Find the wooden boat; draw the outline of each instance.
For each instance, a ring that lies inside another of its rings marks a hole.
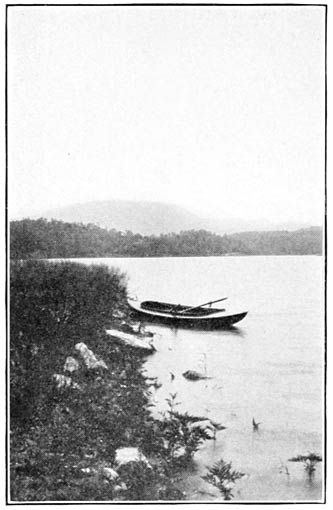
[[[136,318],[140,320],[145,320],[151,322],[157,322],[175,326],[188,327],[194,327],[207,329],[229,328],[234,324],[240,321],[246,316],[248,312],[233,313],[229,313],[223,308],[206,308],[204,307],[226,299],[228,298],[221,298],[221,299],[213,301],[197,306],[176,305],[171,303],[167,303],[155,301],[146,301],[140,302],[130,299],[127,301]]]

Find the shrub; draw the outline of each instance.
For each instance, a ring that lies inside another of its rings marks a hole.
[[[208,469],[208,473],[202,477],[203,479],[217,488],[223,496],[225,500],[231,500],[233,496],[232,493],[233,486],[237,479],[240,479],[245,474],[231,469],[231,463],[227,463],[222,459]]]
[[[190,425],[203,419],[186,413],[180,413],[175,410],[175,406],[179,405],[176,401],[176,394],[171,394],[167,401],[169,408],[163,415],[163,420],[158,421],[160,434],[162,438],[162,444],[160,450],[160,454],[167,464],[171,466],[175,464],[184,464],[188,463],[204,441],[212,438],[202,428],[191,428]]]
[[[62,369],[65,357],[77,341],[85,341],[94,349],[98,342],[98,336],[112,320],[113,313],[124,305],[126,290],[124,276],[116,270],[111,270],[103,266],[86,266],[75,263],[52,263],[37,261],[31,261],[23,263],[18,262],[11,264],[10,282],[10,343],[11,425],[27,427],[32,417],[36,417],[36,413],[42,416],[44,412],[38,413],[44,399],[49,400],[50,381],[53,373]]]
[[[112,499],[112,486],[83,474],[80,468],[101,461],[112,463],[116,448],[130,445],[134,439],[140,446],[152,422],[148,409],[148,392],[141,369],[143,359],[133,349],[113,344],[103,330],[113,322],[113,314],[125,306],[126,290],[124,276],[105,267],[98,267],[69,263],[34,262],[15,263],[11,266],[10,351],[10,371],[11,385],[10,408],[11,444],[11,498],[16,501],[101,500]],[[81,359],[74,347],[78,341],[85,342],[98,358],[106,362],[108,369],[88,370],[81,361],[80,368],[71,374],[72,381],[77,384],[79,389],[71,387],[57,388],[52,379],[54,373],[62,374],[67,355]]]
[[[310,479],[313,475],[316,469],[315,470],[315,465],[319,462],[323,461],[322,460],[321,456],[318,455],[314,453],[310,453],[306,455],[299,455],[288,460],[292,462],[303,462],[304,468]]]

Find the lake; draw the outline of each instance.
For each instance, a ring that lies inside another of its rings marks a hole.
[[[227,257],[80,259],[85,263],[100,263],[118,267],[128,275],[129,294],[142,300],[149,299],[193,305],[227,296],[228,300],[222,303],[224,307],[233,311],[249,311],[248,316],[231,331],[203,331],[176,329],[154,325],[148,326],[155,334],[156,353],[146,359],[145,368],[150,376],[157,376],[162,385],[153,395],[154,413],[164,411],[169,393],[177,393],[178,410],[197,415],[204,415],[226,426],[226,430],[217,432],[216,440],[207,441],[196,455],[194,466],[184,475],[181,486],[190,501],[217,501],[222,499],[218,492],[201,478],[207,468],[220,459],[231,462],[233,468],[246,474],[234,487],[234,501],[291,501],[323,501],[322,463],[317,464],[313,479],[309,480],[302,463],[288,462],[291,457],[312,452],[323,455],[324,399],[324,278],[323,258],[319,256],[234,256]],[[187,381],[181,374],[187,370],[206,371],[210,379],[197,381]],[[252,418],[261,423],[257,432],[253,431]]]

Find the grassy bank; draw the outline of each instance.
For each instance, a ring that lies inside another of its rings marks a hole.
[[[11,263],[10,283],[10,496],[12,501],[77,501],[182,499],[183,495],[174,485],[174,475],[179,467],[189,462],[201,443],[210,437],[205,431],[192,426],[199,418],[179,414],[173,410],[173,399],[170,400],[170,410],[159,420],[154,420],[149,411],[149,385],[142,372],[143,358],[135,349],[114,344],[105,333],[105,328],[119,326],[120,317],[126,318],[126,281],[124,275],[103,266],[88,266],[72,263],[51,263],[36,261]],[[117,452],[124,447],[136,448],[143,455],[140,461],[117,466]],[[83,345],[90,350],[90,363],[82,354]]]

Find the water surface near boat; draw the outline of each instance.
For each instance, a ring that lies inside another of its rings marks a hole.
[[[208,331],[186,330],[153,325],[148,328],[156,333],[154,342],[158,351],[147,359],[145,367],[150,376],[157,376],[163,385],[153,395],[156,414],[166,408],[165,399],[172,393],[177,393],[178,410],[207,416],[229,428],[217,433],[217,441],[208,441],[195,457],[195,464],[183,484],[189,500],[216,500],[220,496],[200,478],[207,468],[220,458],[232,462],[233,467],[247,474],[236,486],[234,491],[235,501],[319,501],[322,497],[322,466],[318,463],[314,479],[310,484],[301,464],[287,462],[290,457],[309,452],[322,453],[323,437],[324,316],[323,301],[323,258],[315,256],[263,256],[259,257],[156,258],[132,259],[81,259],[85,263],[101,263],[118,267],[129,275],[129,292],[142,300],[148,299],[174,303],[199,303],[225,295],[233,308],[249,310],[248,316],[231,331]],[[185,379],[181,374],[187,370],[207,371],[211,379],[193,382]],[[252,417],[261,424],[257,433],[252,431]]]

